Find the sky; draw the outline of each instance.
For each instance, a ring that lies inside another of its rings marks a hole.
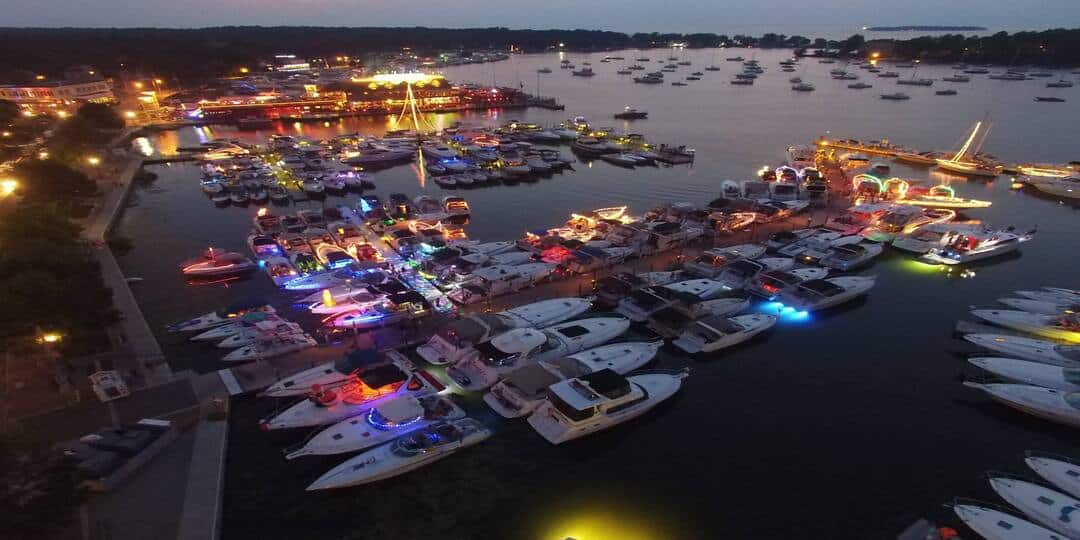
[[[583,28],[635,32],[640,31],[742,33],[759,34],[770,31],[816,37],[831,34],[847,35],[865,25],[947,24],[987,26],[994,30],[1044,29],[1054,27],[1080,27],[1080,0],[905,0],[894,2],[863,0],[662,0],[207,0],[0,0],[0,26],[171,27],[197,27],[231,25],[395,26],[467,27],[500,26],[515,28]]]

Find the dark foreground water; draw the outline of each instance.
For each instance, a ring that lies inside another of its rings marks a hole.
[[[989,469],[1025,473],[1021,455],[1028,448],[1076,455],[1080,439],[1071,431],[1009,410],[960,385],[959,375],[975,373],[957,352],[967,350],[950,332],[971,305],[986,305],[1007,291],[1049,284],[1075,287],[1076,209],[1009,188],[1007,176],[994,182],[951,180],[960,195],[994,200],[994,207],[972,215],[994,224],[1039,227],[1039,236],[1018,255],[975,267],[973,278],[951,276],[889,252],[865,273],[879,275],[878,285],[865,301],[797,323],[783,323],[762,339],[710,358],[692,360],[666,348],[656,366],[692,368],[681,394],[640,420],[558,448],[547,444],[522,421],[503,421],[473,396],[466,407],[496,432],[487,442],[417,472],[372,486],[312,495],[302,488],[345,456],[285,462],[279,448],[300,440],[304,433],[260,434],[255,422],[277,404],[253,398],[236,400],[230,440],[224,526],[225,538],[500,538],[592,540],[662,538],[888,538],[921,515],[959,523],[942,504],[959,495],[996,501],[981,475]],[[527,56],[496,64],[463,67],[447,74],[449,78],[534,86],[538,66],[556,68],[540,82],[542,92],[568,104],[565,113],[535,110],[432,116],[430,122],[501,122],[514,118],[548,124],[582,113],[598,124],[641,132],[654,141],[693,145],[699,152],[694,167],[622,169],[600,162],[530,184],[461,190],[475,210],[469,234],[486,241],[517,238],[524,230],[560,224],[571,211],[628,203],[638,212],[662,200],[707,201],[717,195],[721,178],[747,178],[762,165],[779,163],[787,144],[808,142],[822,134],[869,139],[884,137],[922,149],[953,147],[975,120],[990,112],[996,126],[984,149],[1012,161],[1066,161],[1077,158],[1076,100],[1059,104],[1033,104],[1032,96],[1051,94],[1042,81],[1009,82],[980,79],[959,87],[959,96],[939,97],[931,89],[903,87],[914,98],[902,103],[880,101],[877,94],[897,91],[895,83],[858,70],[875,88],[859,92],[827,77],[829,66],[808,61],[802,77],[818,86],[810,95],[790,92],[789,75],[776,70],[779,52],[757,54],[768,71],[753,88],[727,85],[738,65],[715,59],[722,68],[685,88],[635,85],[613,73],[622,63],[599,63],[600,56],[572,55],[573,62],[591,61],[599,75],[584,80],[559,69],[556,55]],[[120,261],[129,274],[146,278],[135,290],[154,328],[252,294],[268,294],[276,305],[288,304],[262,276],[225,286],[187,287],[179,276],[176,265],[208,244],[241,250],[255,208],[214,208],[198,189],[196,171],[189,165],[153,167],[160,179],[140,190],[119,231],[135,240],[135,249]],[[375,174],[378,195],[443,191],[405,166]],[[175,367],[207,371],[222,367],[213,352],[159,333]],[[259,139],[269,134],[214,127],[164,133],[146,144],[161,150],[215,136]],[[387,119],[350,119],[324,126],[282,126],[279,131],[317,136],[394,127]],[[605,119],[626,104],[648,109],[652,118],[630,124]],[[680,67],[682,76],[714,61],[711,51],[691,51],[692,68]],[[896,173],[942,181],[937,173],[894,166]],[[923,67],[918,75],[938,78],[951,70]],[[657,60],[668,55],[652,50],[642,54]],[[640,54],[627,50],[627,64]]]

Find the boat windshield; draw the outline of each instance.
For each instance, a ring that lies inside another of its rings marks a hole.
[[[432,428],[419,431],[405,436],[399,439],[393,444],[392,451],[399,456],[410,457],[423,453],[438,446],[460,440],[462,431],[450,424],[443,424]]]
[[[492,365],[508,365],[513,363],[513,360],[521,353],[515,352],[507,352],[496,347],[492,341],[488,341],[475,346],[475,350],[479,353],[479,357],[482,361]]]
[[[842,246],[834,248],[833,257],[843,260],[853,260],[862,256],[867,251],[859,245],[851,245],[849,246]]]

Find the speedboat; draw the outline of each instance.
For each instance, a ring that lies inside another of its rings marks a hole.
[[[584,274],[621,263],[628,257],[634,253],[634,249],[630,247],[607,247],[603,248],[591,247],[586,245],[574,251],[566,262],[566,267],[569,271],[580,274]]]
[[[874,204],[862,204],[851,207],[842,215],[828,219],[824,226],[827,229],[846,235],[853,235],[858,234],[865,228],[875,224],[875,222],[895,207],[890,203],[876,203]]]
[[[266,273],[276,286],[282,286],[287,282],[295,278],[299,274],[289,259],[283,256],[271,256],[266,258],[262,259],[261,263]]]
[[[249,326],[242,326],[238,332],[223,339],[216,344],[217,348],[234,349],[252,344],[262,340],[269,340],[275,337],[303,333],[302,328],[298,324],[279,319],[259,322]]]
[[[395,362],[408,370],[414,369],[412,364],[400,353],[395,350],[380,352],[370,349],[359,349],[350,352],[344,357],[333,362],[329,362],[300,372],[280,380],[269,386],[261,394],[270,397],[284,397],[308,395],[315,388],[334,388],[345,383],[362,371],[372,366]]]
[[[794,260],[790,258],[769,257],[753,260],[745,259],[737,260],[727,265],[714,279],[726,287],[733,290],[742,290],[763,272],[770,271],[782,271],[791,269],[794,265]]]
[[[1063,301],[1080,303],[1080,295],[1067,289],[1054,288],[1050,287],[1046,287],[1042,290],[1026,291],[1025,290],[1015,291],[1016,295],[1035,300],[1053,302],[1059,302]]]
[[[1031,338],[1002,334],[973,333],[962,336],[964,339],[980,347],[1009,356],[1062,367],[1080,367],[1080,346],[1068,345]]]
[[[291,291],[316,291],[348,284],[361,285],[367,283],[373,284],[380,283],[386,280],[386,274],[377,269],[363,269],[356,266],[351,266],[332,271],[301,276],[286,283],[285,288]]]
[[[833,247],[826,256],[820,259],[819,264],[825,267],[843,271],[850,271],[866,265],[883,252],[883,246],[879,244],[857,243]]]
[[[275,322],[286,322],[274,313],[270,312],[252,311],[245,314],[224,324],[216,325],[190,337],[189,340],[194,341],[217,341],[239,333],[247,327],[253,327],[255,324],[268,321]]]
[[[651,373],[627,376],[621,375],[609,369],[599,371],[557,383],[549,387],[547,398],[528,419],[529,424],[542,436],[553,444],[560,444],[611,427],[639,416],[675,394],[680,389],[682,381],[687,375],[686,371],[675,374],[663,373]]]
[[[600,345],[624,333],[630,327],[630,321],[622,317],[595,317],[560,323],[544,329],[522,328],[511,330],[475,347],[475,351],[461,359],[452,367],[447,370],[447,374],[457,385],[466,390],[481,390],[492,386],[502,377],[511,371],[524,365],[571,354]]]
[[[464,198],[455,196],[447,196],[442,199],[441,204],[444,212],[452,216],[467,216],[471,213],[470,208]]]
[[[1067,458],[1060,456],[1048,455],[1032,452],[1028,452],[1024,462],[1037,474],[1045,480],[1069,494],[1075,497],[1080,497],[1080,467]]]
[[[361,414],[380,404],[402,396],[422,396],[439,392],[445,388],[438,380],[424,370],[418,370],[406,362],[388,362],[364,367],[348,377],[326,385],[314,384],[305,385],[307,397],[272,417],[261,421],[261,428],[265,430],[284,429],[332,424]]]
[[[860,234],[869,241],[886,243],[891,242],[896,236],[912,232],[917,228],[928,224],[949,222],[956,217],[956,212],[948,209],[926,209],[910,206],[902,206],[883,215],[875,224],[863,229]]]
[[[957,234],[950,244],[939,248],[933,248],[924,255],[923,259],[929,262],[951,265],[969,263],[1006,254],[1017,250],[1023,242],[1031,240],[1034,236],[1034,231],[1022,234],[1007,230],[994,231],[990,230],[972,231],[965,234]]]
[[[742,244],[723,248],[716,248],[704,251],[701,255],[684,265],[684,270],[691,274],[706,278],[712,278],[722,273],[726,267],[736,261],[746,259],[754,259],[765,254],[767,248],[759,244]]]
[[[786,306],[801,311],[809,312],[834,307],[864,295],[874,286],[876,277],[847,276],[841,277],[812,280],[801,283],[792,289],[785,291],[779,295],[778,300]]]
[[[340,488],[369,483],[399,475],[444,458],[460,450],[484,441],[491,435],[491,431],[474,419],[465,418],[448,422],[442,422],[413,432],[391,442],[361,453],[328,471],[307,487],[307,491]]]
[[[910,232],[898,235],[891,242],[892,247],[905,251],[918,254],[926,254],[932,249],[947,246],[959,236],[987,230],[986,226],[980,223],[934,223],[921,226]]]
[[[500,295],[518,291],[528,286],[536,284],[546,278],[557,268],[557,264],[545,263],[531,263],[511,266],[492,266],[476,270],[468,281],[452,292],[447,296],[452,300],[461,304],[473,304]]]
[[[974,316],[1000,326],[1069,343],[1080,343],[1080,315],[1075,314],[1057,315],[1043,315],[1014,310],[977,309],[970,311]]]
[[[744,289],[749,293],[771,301],[776,299],[780,294],[806,281],[826,278],[829,272],[828,268],[798,268],[800,269],[766,271],[759,274],[746,285]]]
[[[971,357],[968,362],[1007,381],[1055,389],[1067,392],[1073,392],[1080,391],[1080,369],[1073,367],[1063,367],[1032,361],[998,357]]]
[[[777,321],[777,317],[772,315],[758,314],[749,314],[730,317],[711,317],[695,322],[677,338],[673,341],[673,345],[688,353],[707,353],[719,350],[741,343],[774,326]]]
[[[996,301],[1010,307],[1032,313],[1047,315],[1064,315],[1077,312],[1080,312],[1080,303],[1076,302],[1057,302],[1034,300],[1026,298],[1000,298]]]
[[[591,306],[591,300],[580,298],[556,298],[533,303],[493,314],[479,313],[453,321],[441,328],[424,344],[417,347],[416,351],[419,356],[430,363],[440,365],[455,363],[467,354],[474,351],[474,346],[486,342],[494,336],[516,328],[544,328],[576,317],[587,311]]]
[[[215,248],[209,248],[200,258],[189,260],[182,263],[181,271],[185,276],[194,277],[217,277],[235,275],[253,271],[256,267],[254,262],[239,253],[222,251]]]
[[[969,381],[965,381],[963,385],[984,391],[993,399],[1010,407],[1034,416],[1073,427],[1080,427],[1080,394],[1064,392],[1058,390],[1023,384],[1000,383],[982,384]]]
[[[1052,531],[1010,514],[984,506],[972,504],[958,504],[953,506],[953,510],[968,527],[987,540],[1063,540]]]
[[[269,314],[275,313],[275,309],[262,299],[250,299],[231,304],[222,309],[180,322],[169,325],[167,329],[171,332],[198,331],[205,330],[226,324],[235,322],[244,315],[251,312],[263,312]]]
[[[330,455],[364,450],[393,440],[407,434],[430,426],[435,423],[464,418],[466,413],[447,397],[436,394],[421,396],[406,395],[386,401],[369,409],[366,414],[361,414],[334,424],[319,432],[285,455],[287,460],[312,455]]]
[[[824,233],[808,238],[800,243],[793,244],[782,250],[780,254],[787,254],[784,252],[799,251],[795,258],[799,263],[810,265],[816,264],[835,253],[837,249],[860,243],[863,239],[859,236],[844,236],[839,233]]]
[[[328,269],[334,269],[351,265],[357,261],[346,250],[331,243],[319,243],[315,249],[316,258]]]
[[[643,366],[654,358],[663,342],[658,340],[653,342],[624,342],[605,345],[560,358],[526,365],[511,372],[482,398],[492,409],[505,418],[515,418],[529,415],[543,402],[549,386],[564,380],[609,368],[619,374],[626,374]]]
[[[330,315],[353,311],[365,310],[373,307],[377,304],[383,303],[386,299],[386,294],[371,287],[356,287],[349,289],[348,293],[342,294],[336,299],[329,289],[324,289],[319,300],[308,305],[308,309],[311,313],[321,315]]]
[[[226,362],[239,362],[272,358],[316,346],[317,342],[306,333],[294,333],[283,335],[275,334],[259,337],[256,342],[233,350],[221,359]]]
[[[657,312],[674,304],[678,297],[686,295],[700,301],[715,299],[730,291],[720,283],[714,280],[704,279],[693,279],[660,286],[648,287],[635,291],[618,302],[615,311],[635,322],[640,322],[644,321]]]

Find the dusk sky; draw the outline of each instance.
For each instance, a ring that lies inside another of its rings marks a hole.
[[[757,33],[769,31],[810,35],[841,34],[864,25],[937,24],[979,25],[1008,30],[1080,26],[1080,0],[906,0],[899,2],[868,2],[861,0],[755,0],[751,2],[715,2],[695,0],[640,1],[626,0],[547,0],[542,2],[514,0],[493,1],[467,0],[439,1],[427,0],[193,0],[173,1],[149,0],[0,0],[0,9],[5,14],[1,26],[134,26],[189,27],[232,25],[419,26],[452,27],[503,26],[514,28],[589,28],[631,32],[648,30],[685,32],[708,31],[731,33],[741,31]]]

